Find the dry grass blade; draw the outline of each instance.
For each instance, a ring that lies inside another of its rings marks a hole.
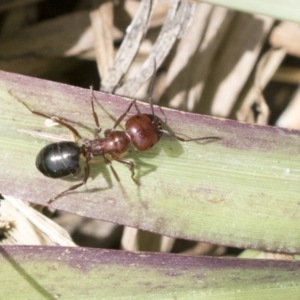
[[[5,245],[45,245],[76,246],[66,231],[60,227],[54,222],[33,208],[23,201],[3,195],[5,196],[5,200],[1,200],[1,219],[8,224],[10,224],[3,234],[4,238],[2,238],[0,244]]]
[[[164,92],[160,100],[163,105],[167,105],[185,110],[192,111],[201,99],[201,96],[210,72],[213,67],[213,63],[216,57],[216,53],[228,35],[228,29],[235,14],[234,12],[221,7],[217,7],[204,3],[196,4],[194,15],[189,30],[186,34],[180,41],[171,65],[168,69]]]
[[[140,5],[139,9],[136,13],[129,27],[117,54],[112,67],[108,76],[104,78],[101,86],[101,90],[105,92],[112,92],[116,87],[124,75],[128,70],[133,60],[136,55],[143,38],[146,32],[153,9],[156,1],[148,0],[143,0]]]
[[[90,14],[94,37],[94,45],[95,53],[99,74],[102,80],[106,79],[113,64],[114,53],[113,42],[113,2],[107,2],[99,6],[101,7],[94,11]]]
[[[116,95],[117,94],[129,97],[133,97],[145,81],[146,82],[153,74],[153,61],[155,60],[157,67],[158,68],[162,63],[170,52],[176,41],[180,36],[182,34],[182,30],[186,29],[187,23],[190,23],[191,14],[195,6],[194,4],[186,2],[181,2],[176,0],[172,2],[172,5],[169,10],[165,20],[164,24],[156,41],[154,45],[150,55],[143,64],[141,70],[132,78],[126,81],[126,83],[120,87],[116,89]]]
[[[272,48],[263,55],[260,60],[256,69],[255,76],[253,84],[249,89],[244,97],[241,106],[237,112],[237,119],[241,121],[263,125],[268,124],[269,114],[270,113],[264,98],[262,92],[266,86],[272,78],[274,74],[282,62],[286,55],[286,51],[283,49],[276,49]],[[255,104],[255,114],[252,108]]]

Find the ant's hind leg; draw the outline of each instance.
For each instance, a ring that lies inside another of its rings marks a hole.
[[[20,99],[9,90],[9,94],[19,102],[25,106],[31,113],[51,120],[67,128],[79,139],[81,139],[82,138],[78,131],[72,126],[63,120],[57,117],[48,115],[41,112],[37,111],[33,109],[27,104]]]
[[[134,163],[132,161],[128,160],[126,160],[117,156],[113,154],[111,154],[111,156],[112,158],[120,163],[128,165],[130,169],[131,173],[131,177],[134,182],[139,186],[140,184],[134,177],[135,173],[134,168]]]
[[[76,189],[85,184],[86,184],[87,181],[89,177],[90,171],[90,167],[88,161],[86,161],[85,164],[85,172],[83,180],[79,183],[75,185],[72,186],[66,190],[57,195],[56,197],[49,200],[46,202],[49,204],[53,203],[55,201],[62,196],[68,192]]]

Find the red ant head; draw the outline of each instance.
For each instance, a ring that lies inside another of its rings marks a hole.
[[[161,122],[158,117],[154,115],[144,114],[138,114],[133,116],[127,120],[125,126],[127,134],[130,136],[131,141],[135,148],[139,151],[147,151],[157,143],[160,139],[162,135],[161,128],[162,130]]]

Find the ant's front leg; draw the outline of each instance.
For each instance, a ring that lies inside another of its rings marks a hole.
[[[133,100],[130,104],[126,111],[118,118],[114,125],[112,129],[106,129],[104,132],[104,136],[106,137],[110,136],[108,135],[113,132],[116,128],[122,121],[125,118],[132,106],[134,103],[136,106],[136,100]]]
[[[136,104],[136,100],[134,99],[130,104],[126,111],[118,118],[113,127],[114,128],[110,130],[112,131],[116,129],[116,128],[122,121],[126,116],[130,110],[133,104],[137,105]]]
[[[99,133],[101,132],[101,128],[100,126],[98,117],[95,111],[94,105],[94,101],[95,97],[93,92],[93,88],[94,87],[90,86],[90,91],[91,95],[90,95],[92,110],[93,116],[96,126],[95,131],[94,129],[95,138],[99,137]],[[109,134],[110,133],[116,129],[116,128],[122,121],[126,116],[130,110],[133,104],[135,104],[137,110],[139,111],[138,107],[136,105],[136,100],[133,100],[130,104],[126,111],[118,118],[114,125],[112,129],[106,129],[104,135],[107,137]]]

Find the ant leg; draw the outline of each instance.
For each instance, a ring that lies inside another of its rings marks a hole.
[[[119,117],[114,125],[112,130],[111,131],[115,130],[116,128],[126,116],[130,110],[132,106],[136,101],[135,99],[134,99],[129,106],[125,112],[126,113],[124,113]]]
[[[69,129],[78,139],[82,139],[82,137],[76,129],[72,126],[67,123],[63,120],[57,117],[50,117],[51,120]],[[46,116],[45,114],[44,116]]]
[[[134,163],[132,161],[128,160],[126,160],[117,156],[113,154],[111,154],[111,156],[112,158],[120,163],[124,164],[129,165],[129,166],[131,173],[131,177],[134,182],[139,186],[140,185],[136,179],[134,177],[135,174],[134,169]]]
[[[114,125],[112,129],[106,129],[104,133],[105,137],[106,137],[112,132],[116,129],[116,128],[126,116],[134,103],[137,101],[135,100],[133,100],[125,112],[125,113],[122,114],[117,120]]]
[[[136,109],[138,113],[138,114],[142,114],[141,113],[137,105],[136,100],[134,103]]]
[[[174,137],[178,140],[182,142],[196,141],[203,140],[218,140],[222,139],[220,137],[212,136],[198,138],[186,139],[182,138],[178,136],[173,133],[166,130],[160,130],[159,132],[165,133],[170,135]]]
[[[95,137],[99,137],[99,132],[100,134],[101,130],[98,117],[95,111],[94,106],[94,101],[95,97],[93,91],[93,86],[90,86],[90,98],[91,102],[92,110],[93,117],[96,125],[96,128],[94,130]]]
[[[30,106],[17,97],[18,96],[13,95],[11,91],[9,89],[9,94],[19,102],[25,106],[31,113],[45,118],[48,119],[50,119],[55,122],[69,129],[76,137],[80,139],[82,138],[78,131],[72,126],[63,120],[59,118],[54,116],[50,116],[41,112],[33,110]]]
[[[83,180],[79,183],[75,185],[72,186],[66,190],[57,195],[56,197],[49,200],[46,202],[49,204],[53,203],[55,201],[66,193],[72,190],[74,190],[85,184],[86,184],[87,181],[89,177],[90,171],[90,167],[88,161],[85,161],[85,172]]]
[[[105,163],[109,165],[111,170],[115,177],[118,182],[120,182],[120,181],[119,177],[117,173],[113,167],[111,162],[108,158],[103,155],[104,161]]]
[[[105,161],[103,158],[97,159],[94,158],[90,160],[89,161],[90,166],[91,164],[95,164],[104,163],[104,162],[108,164],[109,164],[110,161],[106,158],[109,162],[108,163],[106,162]],[[122,153],[119,157],[121,157],[121,158],[127,155],[128,155],[128,151],[126,151]]]

